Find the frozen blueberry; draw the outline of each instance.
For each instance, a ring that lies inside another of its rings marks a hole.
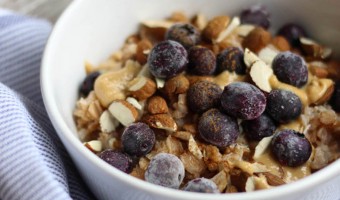
[[[188,57],[186,49],[179,43],[175,41],[170,40],[166,40],[161,42],[154,46],[150,53],[148,57],[148,61],[149,69],[152,74],[153,75],[158,78],[170,78],[175,76],[181,72],[184,71],[188,62]]]
[[[227,147],[235,142],[239,134],[239,128],[236,119],[225,114],[221,112],[217,109],[213,108],[203,113],[199,120],[198,125],[198,131],[203,140],[218,147]]]
[[[171,40],[176,41],[180,43],[187,49],[199,43],[200,41],[200,33],[196,27],[190,24],[184,23],[176,23],[168,29],[165,36],[167,40]]]
[[[150,152],[152,149],[155,143],[155,134],[151,128],[146,124],[145,123],[137,122],[139,123],[134,123],[128,126],[124,131],[121,137],[121,139],[123,151],[131,155],[136,156],[143,156]]]
[[[286,38],[292,46],[296,47],[299,46],[300,42],[300,37],[306,37],[306,33],[305,31],[300,25],[292,23],[287,23],[289,24],[285,24],[284,26],[279,29],[278,34]]]
[[[128,155],[124,153],[110,149],[100,152],[99,157],[102,159],[106,162],[120,170],[126,173],[130,173],[133,167],[133,163],[132,158]]]
[[[330,100],[330,104],[332,107],[336,112],[340,112],[340,81],[338,80],[335,84],[335,86],[334,91]]]
[[[309,158],[312,152],[312,148],[310,143],[303,134],[289,129],[285,129],[275,134],[271,142],[271,150],[273,154],[279,162],[283,165],[292,167],[296,167],[301,165],[305,163]]]
[[[258,26],[262,26],[263,28],[268,29],[270,25],[269,14],[265,7],[260,5],[256,5],[242,11],[240,17],[242,25],[243,24],[253,24]]]
[[[276,128],[275,122],[266,114],[262,114],[261,116],[253,120],[244,120],[241,124],[245,134],[248,139],[258,141],[265,137],[272,136]]]
[[[212,180],[208,179],[201,177],[203,178],[196,178],[190,181],[184,186],[183,190],[192,192],[209,193],[220,193],[218,189],[216,184]]]
[[[188,64],[188,72],[197,75],[211,75],[215,72],[216,66],[216,58],[214,53],[209,49],[205,47],[199,46],[194,46],[193,48],[192,46],[188,52],[189,63]]]
[[[297,95],[290,91],[284,90],[272,90],[267,97],[267,105],[266,112],[276,121],[280,123],[287,123],[297,118],[298,118],[302,111],[302,104],[300,99]]]
[[[85,96],[87,96],[94,88],[94,83],[97,78],[100,74],[98,71],[94,71],[96,72],[93,72],[87,75],[82,84],[80,89],[80,93]]]
[[[259,117],[264,111],[266,107],[266,98],[262,92],[256,87],[248,83],[242,82],[235,82],[230,84],[225,87],[221,96],[221,104],[224,111],[231,116],[242,119],[247,120],[251,120]]]
[[[280,81],[297,87],[301,87],[307,83],[308,77],[308,70],[305,62],[303,58],[300,56],[291,52],[287,51],[286,52],[282,52],[277,55],[274,59],[272,63],[272,65],[274,73]]]
[[[183,179],[185,175],[185,171],[184,166],[180,159],[174,155],[166,153],[160,153],[151,159],[151,160],[149,164],[145,173],[145,180],[148,182],[158,185],[171,188],[178,189],[183,180]]]
[[[211,108],[216,107],[218,106],[220,101],[220,97],[222,93],[222,89],[216,84],[208,81],[198,81],[190,87],[187,93],[187,99],[188,103],[187,103],[191,111],[198,113],[204,112],[205,111]]]
[[[245,74],[246,72],[246,66],[244,62],[244,53],[240,48],[236,47],[229,47],[225,49],[217,55],[216,62],[217,72],[219,73],[224,71],[227,70],[231,72],[235,72],[238,74]]]

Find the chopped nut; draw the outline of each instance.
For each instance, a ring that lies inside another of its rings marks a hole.
[[[148,98],[153,95],[156,91],[156,84],[150,79],[143,76],[138,76],[128,83],[128,91],[130,91],[132,95],[133,96],[138,99],[140,100],[144,100]]]
[[[190,135],[188,143],[188,149],[196,158],[201,159],[203,158],[203,155],[196,142],[192,136],[193,135]]]
[[[167,29],[171,27],[171,26],[175,23],[170,21],[164,20],[146,20],[148,21],[143,21],[141,22],[142,24],[143,25],[150,28],[163,28]]]
[[[138,163],[141,169],[145,171],[146,171],[147,168],[150,162],[147,158],[143,157],[142,156],[139,160],[139,163]]]
[[[217,186],[220,192],[223,192],[228,184],[230,184],[230,176],[223,170],[222,170],[212,178],[211,179]]]
[[[173,104],[174,111],[173,109],[172,115],[174,119],[181,119],[185,117],[188,113],[187,100],[186,95],[187,97],[186,93],[182,94],[179,94],[178,97],[178,101]]]
[[[271,34],[267,31],[261,27],[257,27],[249,33],[244,39],[242,43],[243,48],[247,48],[256,53],[260,51],[261,49],[265,47],[270,43],[271,39]]]
[[[142,65],[146,64],[147,62],[147,56],[144,52],[147,50],[150,50],[152,48],[152,44],[149,40],[145,39],[142,40],[137,43],[136,56],[136,60]]]
[[[164,87],[166,94],[170,95],[171,94],[180,94],[184,93],[188,90],[189,86],[189,82],[187,78],[183,75],[178,75],[166,81]]]
[[[168,130],[166,131],[175,132],[177,129],[177,125],[175,121],[173,119],[171,115],[167,114],[156,114],[154,115],[144,115],[142,119],[142,120],[150,126],[154,128]]]
[[[197,126],[194,124],[185,124],[182,126],[183,130],[187,131],[194,135],[197,133]]]
[[[187,141],[189,141],[190,137],[191,137],[191,133],[187,131],[178,131],[174,133],[173,136],[180,139]]]
[[[155,77],[157,88],[160,89],[158,88],[163,88],[165,84],[165,80],[164,79],[156,78]]]
[[[144,178],[145,170],[142,169],[138,166],[136,166],[132,171],[130,174],[130,175],[142,180],[144,180]]]
[[[111,112],[107,111],[108,110],[104,111],[100,117],[99,121],[100,123],[101,131],[104,132],[109,133],[113,131],[118,127],[119,123],[110,113]]]
[[[184,151],[184,149],[181,142],[177,139],[173,137],[171,136],[173,135],[169,135],[166,140],[166,144],[169,150],[169,153],[173,154],[177,156],[180,156]]]
[[[169,112],[167,104],[164,98],[163,98],[159,96],[153,96],[148,100],[148,104],[147,109],[149,113],[154,114],[164,114]]]
[[[197,82],[200,81],[208,81],[213,82],[214,80],[212,76],[199,76],[193,75],[189,75],[187,76],[186,76],[190,84],[191,85],[192,85]]]
[[[137,74],[140,69],[140,65],[136,62],[131,61],[127,61],[124,67],[118,71],[114,71],[101,74],[96,80],[94,86],[94,91],[100,102],[103,107],[107,107],[115,100],[122,100],[126,98],[125,90],[128,83]]]
[[[198,29],[202,31],[206,26],[208,22],[206,18],[203,14],[198,14],[193,18],[192,22],[193,20],[193,25],[197,27]]]
[[[288,51],[292,48],[291,47],[289,43],[286,38],[285,38],[282,36],[277,36],[273,38],[271,42],[278,50],[283,51]]]
[[[111,114],[122,124],[125,126],[127,126],[132,123],[135,122],[138,116],[138,112],[135,107],[126,101],[124,100],[117,100],[113,102],[112,102],[108,109]]]
[[[248,177],[248,178],[245,185],[245,192],[248,192],[255,191],[255,182],[253,177],[252,176]]]
[[[306,90],[307,92],[308,98],[310,103],[316,105],[322,104],[329,100],[331,97],[334,90],[334,82],[330,79],[320,79],[314,78],[308,85]]]
[[[309,69],[311,73],[319,78],[327,78],[329,74],[328,70],[327,69],[327,65],[325,63],[318,61],[313,61],[315,62],[310,62],[309,65]]]
[[[266,137],[261,140],[256,147],[255,150],[253,158],[256,160],[257,159],[264,153],[270,144],[271,140],[272,140],[272,136],[268,136],[270,137]]]
[[[268,184],[272,186],[277,186],[281,185],[286,184],[284,180],[281,178],[269,172],[263,172],[262,174],[266,177]]]
[[[185,23],[189,22],[189,20],[187,16],[182,12],[173,12],[169,18],[168,20],[175,22],[178,22],[176,23],[180,22]]]
[[[222,31],[227,27],[230,21],[230,18],[227,16],[219,16],[215,17],[211,20],[208,23],[203,31],[203,36],[207,39],[212,41],[213,40],[217,39],[217,38]]]
[[[309,56],[316,59],[325,59],[329,58],[332,53],[332,50],[329,48],[324,47],[312,40],[304,37],[303,36],[300,40],[301,46],[304,52]]]
[[[98,140],[91,140],[93,141],[85,142],[84,145],[86,147],[93,152],[96,153],[100,152],[102,149],[102,142]]]
[[[181,161],[182,161],[186,171],[193,175],[197,178],[198,177],[205,171],[206,167],[203,161],[198,159],[192,154],[188,152],[186,152],[181,155],[180,156]]]

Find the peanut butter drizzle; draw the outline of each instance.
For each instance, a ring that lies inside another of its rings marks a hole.
[[[239,82],[237,81],[244,82],[246,77],[247,76],[242,75],[238,75],[234,72],[230,72],[226,70],[224,71],[213,78],[213,82],[220,86],[222,89],[227,85],[233,82]]]
[[[276,161],[274,157],[273,159],[269,149],[267,149],[260,157],[255,160],[265,165],[269,170],[269,172],[277,176],[282,178],[286,183],[289,183],[295,181],[311,174],[311,171],[309,166],[309,162],[297,167],[291,167],[283,166]]]

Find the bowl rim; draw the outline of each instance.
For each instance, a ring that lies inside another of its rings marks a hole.
[[[72,21],[72,16],[77,14],[77,10],[84,1],[77,0],[79,1],[72,1],[59,18],[56,23],[49,37],[44,50],[41,63],[41,68],[40,81],[43,100],[48,115],[59,137],[66,147],[65,143],[69,143],[74,149],[74,150],[90,163],[111,177],[116,179],[142,191],[151,193],[151,194],[165,197],[183,199],[191,199],[204,200],[211,199],[218,200],[233,199],[237,200],[252,199],[259,197],[266,199],[271,199],[299,193],[300,191],[304,191],[326,182],[340,175],[340,171],[338,169],[340,166],[340,159],[334,162],[323,169],[295,182],[269,189],[250,192],[236,193],[232,193],[224,195],[197,193],[187,192],[175,189],[168,188],[152,184],[124,173],[114,168],[99,158],[85,147],[78,138],[75,137],[73,131],[71,130],[63,119],[62,115],[58,110],[56,102],[53,96],[53,84],[49,82],[49,77],[53,75],[49,71],[50,61],[52,56],[51,52],[56,44],[56,38],[60,37],[59,32],[68,21]]]

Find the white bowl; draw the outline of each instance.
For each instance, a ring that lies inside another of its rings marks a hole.
[[[340,1],[332,0],[264,0],[260,1],[238,0],[123,0],[79,0],[73,2],[58,21],[50,37],[43,57],[41,78],[43,97],[50,118],[61,139],[91,190],[100,199],[187,199],[206,200],[231,199],[238,200],[293,199],[298,198],[306,192],[310,191],[340,174],[340,161],[335,162],[321,171],[294,183],[289,184],[268,190],[245,193],[222,195],[214,195],[184,192],[154,185],[137,179],[110,166],[85,148],[79,140],[72,114],[78,95],[78,87],[85,76],[84,63],[85,59],[95,64],[106,59],[115,50],[119,49],[128,35],[133,33],[137,30],[139,21],[147,19],[162,19],[168,16],[173,11],[182,10],[190,15],[201,12],[210,17],[220,14],[237,15],[240,10],[254,4],[261,3],[267,6],[271,13],[273,29],[275,30],[284,23],[293,21],[303,24],[312,37],[333,48],[339,55],[340,49],[340,28],[338,19],[340,18]]]

